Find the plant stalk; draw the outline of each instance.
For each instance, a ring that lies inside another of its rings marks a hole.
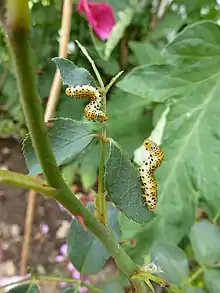
[[[12,27],[11,29],[7,30],[8,42],[12,55],[17,78],[19,93],[20,91],[20,100],[23,108],[26,121],[30,134],[33,146],[40,162],[46,179],[54,188],[59,187],[62,182],[63,181],[58,168],[52,151],[47,133],[46,127],[43,120],[43,113],[38,95],[34,68],[32,60],[32,54],[30,44],[30,39],[29,32],[24,30],[20,31]],[[45,163],[45,154],[47,155],[46,159],[47,163]]]
[[[100,150],[100,163],[99,167],[98,188],[98,193],[95,200],[95,214],[99,221],[105,225],[107,224],[107,219],[106,200],[105,183],[104,179],[105,171],[105,151],[106,147],[107,127],[107,123],[103,121],[102,126],[102,136]],[[103,110],[105,114],[107,112],[106,99],[106,95],[110,88],[121,75],[124,71],[120,71],[110,82],[105,88],[102,92],[103,102]]]
[[[104,225],[107,225],[107,218],[106,199],[105,184],[104,180],[105,168],[105,154],[107,127],[107,123],[103,121],[102,126],[102,137],[100,149],[99,175],[98,178],[98,193],[95,198],[94,205],[95,203],[95,215],[98,220]],[[82,52],[90,63],[92,67],[100,86],[100,90],[102,97],[103,105],[102,109],[106,114],[106,94],[109,88],[106,90],[103,81],[95,64],[91,57],[89,55],[85,47],[83,47],[76,39],[76,42],[81,50]]]
[[[106,146],[107,126],[107,122],[103,122],[102,125],[102,138],[100,142],[100,162],[99,166],[98,187],[98,193],[96,197],[95,204],[96,217],[97,217],[102,224],[107,225],[107,216],[106,201],[105,182],[104,178],[105,172],[105,152]],[[105,114],[107,112],[106,101],[106,95],[103,91],[102,95],[103,101],[103,110]]]
[[[5,170],[0,170],[0,183],[6,183],[6,184],[15,186],[20,187],[26,189],[30,189],[35,190],[35,191],[52,198],[56,195],[57,191],[57,190],[47,185],[46,182],[38,178],[18,173]]]
[[[25,277],[22,279],[18,281],[13,282],[2,286],[0,286],[0,290],[6,289],[7,287],[11,286],[20,285],[24,283],[30,283],[30,285],[33,283],[37,283],[41,284],[48,283],[59,283],[64,282],[70,284],[74,284],[90,289],[91,292],[102,293],[100,292],[102,291],[97,288],[80,280],[76,280],[68,278],[53,276],[44,276],[38,275],[33,278],[30,275],[29,277]]]
[[[96,195],[95,202],[95,215],[96,217],[102,224],[107,225],[107,219],[106,202],[106,198],[104,182],[104,176],[105,168],[104,164],[105,160],[105,141],[103,140],[101,140],[100,144],[100,162],[99,167],[98,186],[98,194]],[[104,128],[102,132],[103,134],[104,130]]]
[[[197,269],[188,280],[187,283],[188,284],[190,284],[194,282],[203,272],[203,268],[201,267]]]

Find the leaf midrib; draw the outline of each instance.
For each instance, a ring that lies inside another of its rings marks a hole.
[[[174,160],[173,167],[169,173],[167,179],[164,184],[163,190],[160,195],[159,200],[162,201],[166,193],[165,191],[167,188],[170,182],[175,174],[176,169],[183,156],[183,154],[185,151],[191,138],[198,126],[202,118],[206,111],[206,105],[208,105],[214,96],[215,91],[218,86],[218,82],[216,82],[216,84],[212,89],[210,93],[207,98],[202,105],[203,105],[203,109],[197,119],[192,129],[189,133],[185,140],[185,142],[186,143],[182,144],[182,147],[178,153],[177,157],[176,155],[176,160]]]

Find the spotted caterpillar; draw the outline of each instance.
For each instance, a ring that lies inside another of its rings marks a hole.
[[[102,98],[98,90],[98,89],[95,88],[89,85],[86,85],[82,86],[68,87],[66,90],[66,95],[76,99],[83,98],[88,98],[90,101],[88,105],[84,108],[84,114],[87,119],[93,121],[97,121],[102,122],[107,120],[108,119],[106,115],[101,109],[103,105],[102,100]]]
[[[161,165],[164,158],[164,155],[162,149],[154,142],[148,139],[146,140],[145,140],[143,146],[144,144],[145,149],[149,151],[149,156],[147,160],[143,162],[139,169],[141,185],[143,185],[141,187],[143,191],[143,196],[145,203],[148,207],[148,209],[152,211],[156,208],[156,200],[157,190],[156,181],[154,177],[154,173],[156,168],[157,168]]]

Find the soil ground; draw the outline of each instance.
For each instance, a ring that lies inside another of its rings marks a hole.
[[[27,191],[16,187],[0,184],[0,278],[15,275],[19,275],[19,268],[22,242],[23,240],[25,219],[27,203]],[[61,228],[63,223],[69,219],[66,213],[61,211],[58,207],[55,201],[37,195],[37,198],[35,207],[34,220],[28,260],[28,265],[32,267],[41,274],[53,274],[56,269],[55,256],[59,254],[59,247],[65,242],[65,238],[57,237],[58,233],[56,232]],[[0,169],[5,169],[26,174],[27,172],[24,159],[21,150],[21,146],[16,140],[10,139],[0,139]],[[49,228],[49,231],[47,235],[43,235],[41,232],[41,224],[47,224]],[[56,287],[45,288],[44,292],[56,292]]]

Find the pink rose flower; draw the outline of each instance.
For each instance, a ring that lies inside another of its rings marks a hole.
[[[115,21],[113,9],[110,4],[102,2],[98,3],[92,2],[88,2],[88,0],[79,0],[77,10],[79,13],[83,13],[85,14],[90,25],[96,35],[102,40],[106,40],[110,37],[114,24],[115,26]]]

